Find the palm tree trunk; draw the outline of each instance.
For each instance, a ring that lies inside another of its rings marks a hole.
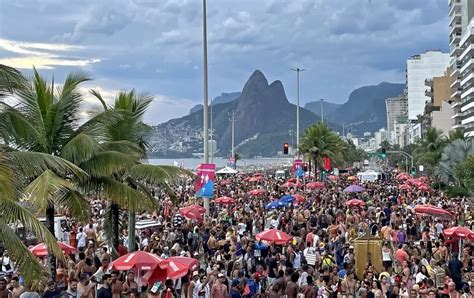
[[[118,204],[114,203],[111,203],[111,207],[112,225],[111,230],[112,228],[112,244],[116,251],[117,249],[118,251],[119,239],[119,208]]]
[[[315,181],[318,181],[319,180],[318,173],[318,168],[319,166],[317,158],[315,157],[314,161],[315,167]]]
[[[129,211],[128,226],[128,251],[129,253],[135,251],[135,228],[136,214],[135,210],[131,208]]]
[[[54,224],[55,216],[55,210],[53,202],[49,202],[48,206],[46,209],[46,222],[45,224],[47,228],[54,237],[56,237],[55,232]],[[50,253],[49,254],[49,263],[50,275],[52,279],[55,279],[56,269],[56,260],[55,256]]]

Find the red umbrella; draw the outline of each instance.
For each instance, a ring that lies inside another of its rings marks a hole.
[[[406,180],[411,178],[411,176],[409,174],[405,173],[401,173],[399,174],[395,177],[399,180]]]
[[[298,181],[295,183],[294,182],[294,186],[298,188],[300,188],[304,186],[304,184]]]
[[[186,207],[184,207],[179,209],[179,213],[183,216],[185,216],[185,212],[186,213],[193,210],[199,212],[197,213],[205,214],[206,211],[205,208],[199,205],[197,205],[193,204],[195,205],[190,205]]]
[[[463,239],[467,238],[473,240],[474,238],[474,231],[471,230],[465,227],[458,227],[460,226],[446,229],[443,231],[444,235],[458,239]]]
[[[294,178],[290,178],[286,181],[289,182],[293,182],[291,183],[297,182],[297,178],[293,177]]]
[[[253,177],[262,176],[263,176],[263,174],[259,172],[256,173],[255,174],[254,172]]]
[[[283,184],[282,185],[283,188],[288,188],[295,187],[295,183],[293,183],[288,181]]]
[[[437,217],[441,217],[452,218],[455,216],[451,213],[441,208],[426,204],[427,205],[419,205],[414,208],[415,213],[420,214],[425,214]]]
[[[325,186],[324,182],[310,182],[306,184],[306,187],[309,189],[321,189],[325,187]]]
[[[425,184],[421,184],[423,185],[418,186],[418,189],[424,191],[428,191],[430,188]]]
[[[296,202],[299,204],[301,204],[305,202],[305,198],[301,195],[299,194],[292,194],[294,195],[290,195],[294,197]]]
[[[232,182],[228,179],[224,179],[226,180],[223,180],[219,183],[222,185],[230,185],[231,183]]]
[[[185,257],[171,257],[163,260],[155,270],[150,271],[145,274],[142,279],[144,284],[152,284],[158,281],[162,281],[163,283],[167,279],[175,280],[184,276],[190,271],[198,270],[200,264],[198,260],[196,259]]]
[[[253,196],[259,196],[264,194],[266,192],[262,189],[256,189],[249,191],[249,194]]]
[[[287,244],[291,241],[293,237],[290,235],[284,232],[277,229],[269,229],[257,234],[256,237],[257,240],[264,240],[270,243],[273,243],[279,245]]]
[[[33,255],[37,257],[43,257],[48,255],[48,249],[46,245],[47,244],[41,243],[31,248],[30,250]],[[76,252],[76,248],[67,244],[58,241],[58,244],[61,249],[64,253],[68,255],[73,254]]]
[[[117,259],[110,264],[108,268],[114,268],[117,270],[122,271],[129,270],[133,268],[143,270],[151,270],[157,267],[159,263],[163,261],[163,259],[153,254],[147,252],[141,251],[137,251],[125,255]]]
[[[252,182],[256,182],[260,181],[264,179],[263,176],[253,176],[255,177],[251,177],[248,181]]]
[[[228,205],[233,204],[235,203],[235,199],[231,198],[232,197],[222,196],[224,197],[220,197],[216,199],[215,200],[214,202],[218,204]]]
[[[358,207],[365,206],[365,202],[359,199],[350,199],[352,200],[348,200],[346,203],[347,206],[356,207]]]
[[[409,190],[411,189],[410,185],[406,184],[403,184],[399,186],[399,189],[402,190]]]
[[[334,175],[331,175],[327,177],[332,181],[335,181],[339,179],[339,177]]]
[[[189,219],[193,220],[198,221],[198,222],[203,220],[203,213],[196,209],[189,209],[185,211],[183,211],[180,209],[179,213],[183,216]]]

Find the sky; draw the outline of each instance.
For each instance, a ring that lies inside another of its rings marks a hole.
[[[300,76],[300,100],[302,104],[323,98],[331,102],[344,103],[351,91],[361,86],[378,84],[383,81],[400,83],[405,81],[405,59],[430,49],[448,50],[448,1],[442,0],[207,0],[209,80],[209,100],[225,92],[240,91],[253,70],[260,69],[269,81],[281,80],[290,101],[295,103],[296,75],[289,69],[298,67],[306,69]],[[203,101],[202,16],[202,0],[18,0],[14,1],[0,0],[0,63],[19,68],[27,73],[35,66],[44,77],[60,82],[70,71],[87,71],[93,79],[83,89],[96,88],[110,101],[118,91],[132,89],[153,94],[156,98],[145,118],[146,122],[155,124],[186,115],[191,107]]]

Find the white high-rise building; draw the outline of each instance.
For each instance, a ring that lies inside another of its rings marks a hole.
[[[408,107],[408,103],[406,94],[405,93],[397,97],[389,98],[386,99],[387,128],[388,132],[390,136],[388,141],[393,144],[397,144],[396,139],[395,141],[396,135],[396,123],[406,123],[407,119]]]
[[[451,72],[451,98],[453,102],[451,106],[454,110],[453,121],[453,128],[464,127],[466,136],[474,136],[474,61],[473,57],[474,51],[474,0],[449,0],[450,31],[449,42],[450,40]]]
[[[446,69],[449,65],[450,57],[448,53],[443,53],[438,50],[429,50],[425,53],[420,55],[414,55],[407,60],[406,71],[408,106],[408,120],[416,120],[418,115],[422,115],[424,112],[425,102],[430,100],[430,97],[426,96],[425,93],[428,89],[425,85],[425,79],[430,79],[434,77],[441,76],[445,73]]]

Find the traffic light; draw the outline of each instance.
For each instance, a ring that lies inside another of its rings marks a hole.
[[[416,168],[417,167],[413,166],[411,168],[411,175],[414,175],[412,176],[416,175]]]
[[[283,154],[288,155],[289,151],[289,145],[288,143],[284,143],[283,148]]]
[[[385,159],[386,157],[386,150],[387,149],[383,148],[382,149],[381,155],[382,159]]]

